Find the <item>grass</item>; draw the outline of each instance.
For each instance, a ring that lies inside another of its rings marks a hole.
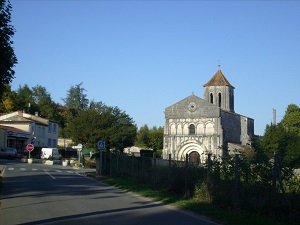
[[[254,225],[289,225],[283,222],[277,221],[273,219],[240,211],[236,211],[225,208],[218,207],[211,204],[205,203],[201,203],[197,202],[193,199],[185,199],[179,198],[163,190],[159,190],[152,185],[147,185],[139,183],[130,178],[122,178],[106,177],[98,178],[99,182],[100,181],[111,185],[128,191],[133,192],[142,196],[171,205],[175,207],[193,212],[200,215],[205,216],[218,223],[226,225]]]

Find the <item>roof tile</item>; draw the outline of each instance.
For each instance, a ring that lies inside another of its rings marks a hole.
[[[234,88],[234,86],[232,86],[223,74],[221,70],[219,68],[218,70],[214,76],[204,85],[203,85],[204,87],[209,86],[228,86]]]

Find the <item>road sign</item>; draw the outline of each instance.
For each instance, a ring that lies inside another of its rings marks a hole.
[[[30,152],[34,150],[34,145],[32,144],[27,144],[26,149],[26,150]]]
[[[73,149],[76,149],[80,151],[82,150],[83,146],[80,142],[77,146],[72,146]]]
[[[104,149],[105,147],[105,142],[101,141],[99,141],[98,144],[98,149]]]

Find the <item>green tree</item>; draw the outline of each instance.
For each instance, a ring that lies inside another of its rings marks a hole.
[[[15,55],[14,50],[12,46],[13,45],[13,41],[11,40],[15,32],[14,26],[10,25],[11,21],[11,12],[12,8],[9,0],[0,0],[0,99],[2,98],[2,94],[5,89],[4,85],[10,83],[14,77],[15,72],[13,68],[17,63],[17,59]]]
[[[293,104],[289,104],[291,105],[288,105],[287,109],[283,118],[281,122],[282,123],[284,127],[286,127],[289,131],[294,132],[300,137],[300,109],[297,105]]]
[[[59,137],[65,138],[69,138],[70,137],[68,134],[67,129],[69,120],[71,117],[71,112],[64,106],[60,104],[56,103],[54,103],[54,116],[53,120],[57,122],[58,122],[59,126]]]
[[[139,131],[137,133],[136,142],[135,140],[135,145],[143,148],[148,148],[149,144],[149,129],[147,125],[145,124],[144,126],[140,127]]]
[[[33,91],[31,90],[27,84],[26,84],[23,86],[20,85],[17,91],[16,106],[14,107],[18,110],[23,110],[28,113],[33,114],[37,111],[38,111],[38,107],[36,103],[35,102],[33,95]]]
[[[90,148],[95,148],[100,136],[103,136],[105,127],[103,126],[103,122],[100,114],[98,113],[94,110],[85,110],[87,111],[83,111],[79,112],[77,116],[72,118],[69,122],[67,128],[66,128],[68,132],[68,136],[70,136],[74,142],[84,144],[85,147]]]
[[[137,129],[132,118],[123,111],[121,110],[117,107],[110,107],[110,110],[107,110],[106,113],[110,114],[112,123],[110,127],[108,127],[107,132],[109,133],[109,137],[107,147],[112,148],[122,151],[126,147],[132,146],[135,140],[136,136]]]
[[[269,159],[273,157],[274,153],[279,153],[282,163],[284,167],[296,168],[296,167],[300,166],[300,139],[298,135],[294,132],[287,129],[280,123],[277,125],[267,125],[265,133],[261,140],[261,146],[265,153],[268,155]]]
[[[121,150],[125,147],[132,146],[133,143],[136,136],[136,127],[131,118],[127,114],[116,107],[111,107],[103,106],[101,112],[94,109],[89,109],[84,111],[80,111],[77,116],[76,116],[71,119],[67,128],[69,135],[75,142],[84,144],[85,147],[90,148],[96,149],[98,141],[105,141],[107,150],[115,148]]]
[[[163,127],[159,127],[158,129],[155,125],[153,128],[149,129],[147,125],[145,125],[141,127],[137,133],[137,137],[136,140],[135,145],[144,148],[151,148],[156,150],[160,150],[163,149],[163,134],[164,132]]]
[[[84,94],[84,91],[87,91],[82,87],[81,87],[83,83],[81,83],[74,86],[71,86],[69,90],[68,91],[67,96],[65,99],[61,99],[64,101],[66,109],[67,108],[69,109],[72,114],[72,116],[75,116],[80,112],[88,109],[89,103],[89,101],[86,94]]]
[[[55,119],[55,104],[52,100],[51,96],[49,92],[47,92],[46,88],[40,85],[36,85],[36,86],[32,88],[32,94],[34,101],[35,105],[37,105],[38,111],[40,116],[41,116],[48,119]]]
[[[149,142],[148,147],[149,147],[155,150],[159,150],[163,149],[163,137],[164,131],[163,127],[156,128],[158,127],[154,126],[149,132]]]

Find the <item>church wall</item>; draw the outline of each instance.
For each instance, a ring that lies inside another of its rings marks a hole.
[[[222,125],[224,133],[224,143],[232,142],[235,143],[241,143],[240,136],[241,138],[241,120],[239,115],[237,114],[229,113],[222,111],[221,113],[222,121]]]
[[[221,146],[223,135],[222,137],[222,132],[223,133],[219,117],[215,118],[187,119],[166,119],[166,125],[168,125],[168,128],[165,127],[164,141],[164,145],[163,158],[168,159],[170,153],[173,160],[184,160],[185,154],[193,151],[197,151],[203,158],[208,151],[212,152],[213,154],[222,155],[219,146]],[[195,127],[195,135],[189,135],[189,125],[194,123]],[[204,160],[204,158],[201,159]]]
[[[229,142],[238,144],[245,145],[250,143],[250,139],[254,136],[254,120],[250,118],[237,114],[232,113],[228,113],[223,111],[221,114],[222,118],[222,124],[224,131],[224,142],[227,143]]]
[[[249,144],[251,139],[253,138],[254,134],[254,120],[250,118],[243,116],[241,116],[241,128],[242,132],[241,137],[241,141],[242,145],[244,145]]]

